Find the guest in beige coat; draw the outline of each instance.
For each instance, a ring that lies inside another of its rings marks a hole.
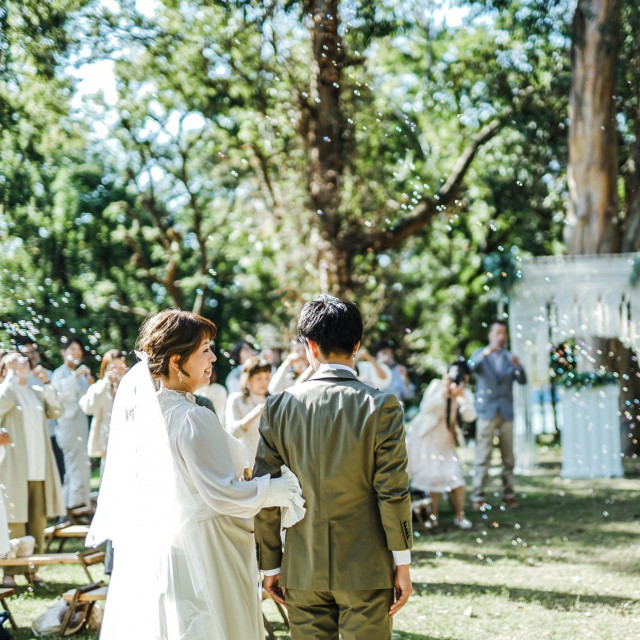
[[[42,551],[46,519],[64,515],[65,511],[60,480],[50,442],[47,418],[58,418],[62,412],[55,390],[51,387],[45,373],[41,373],[42,386],[28,385],[28,379],[31,372],[28,358],[16,352],[11,352],[5,356],[0,367],[6,369],[5,379],[0,385],[0,421],[14,444],[6,449],[6,458],[0,466],[0,483],[5,486],[6,506],[11,538],[32,535],[36,541],[36,551]],[[29,572],[22,568],[5,569],[5,586],[15,586],[14,574],[23,572],[30,582],[40,582],[34,572]]]
[[[126,361],[118,350],[113,349],[106,352],[101,363],[98,381],[91,385],[87,391],[79,400],[80,407],[85,414],[92,416],[88,444],[88,456],[97,457],[104,459],[107,449],[112,409],[116,391],[120,381],[128,369]],[[103,469],[103,465],[101,465],[101,476]]]

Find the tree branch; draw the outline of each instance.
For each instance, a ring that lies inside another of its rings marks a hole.
[[[440,212],[441,208],[446,206],[455,200],[465,176],[473,160],[482,146],[494,137],[503,125],[504,116],[495,119],[488,123],[473,136],[471,141],[461,154],[456,162],[453,170],[445,183],[432,198],[424,197],[410,215],[406,216],[398,223],[387,230],[378,230],[364,231],[359,227],[348,230],[343,236],[341,244],[345,249],[349,249],[354,253],[363,253],[372,250],[376,253],[395,248],[426,225]]]

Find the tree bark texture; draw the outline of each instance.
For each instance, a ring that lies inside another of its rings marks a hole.
[[[638,400],[640,396],[640,368],[637,356],[633,350],[624,346],[620,340],[616,338],[601,339],[595,338],[593,342],[597,356],[597,364],[604,367],[607,371],[618,373],[620,377],[620,396],[619,400],[621,433],[622,439],[622,452],[628,456],[640,454],[640,404]]]
[[[573,20],[572,77],[569,111],[569,165],[568,169],[569,207],[565,240],[570,254],[613,253],[620,251],[620,234],[618,224],[616,129],[614,100],[616,73],[616,63],[619,41],[620,0],[579,0]]]
[[[638,119],[636,122],[636,138],[633,144],[631,160],[630,159],[625,177],[625,217],[624,232],[621,251],[626,252],[635,252],[640,251],[640,114],[638,114]]]
[[[337,241],[341,227],[340,209],[344,168],[344,138],[346,122],[341,110],[341,91],[344,60],[344,48],[339,32],[339,0],[310,0],[306,7],[311,19],[311,41],[312,53],[309,109],[310,113],[307,140],[310,162],[309,192],[312,206],[316,213],[322,237],[328,241],[325,258],[320,267],[326,271],[328,288],[336,292],[349,290],[350,274],[343,256],[338,256]]]

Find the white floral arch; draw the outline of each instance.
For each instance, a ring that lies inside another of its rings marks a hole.
[[[524,259],[520,262],[520,276],[509,297],[509,322],[512,351],[519,356],[527,371],[530,381],[523,387],[516,385],[514,392],[514,442],[518,471],[526,471],[535,467],[535,421],[550,417],[537,415],[531,399],[536,391],[544,389],[549,383],[549,360],[551,347],[570,339],[584,341],[584,356],[580,362],[581,371],[588,371],[592,363],[589,358],[590,341],[594,338],[619,338],[623,344],[636,350],[640,349],[640,286],[632,286],[631,281],[638,253],[605,255],[556,256]],[[609,426],[613,430],[618,428],[618,424]]]

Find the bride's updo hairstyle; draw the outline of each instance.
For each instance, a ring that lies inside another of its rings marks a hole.
[[[205,339],[213,340],[217,332],[216,326],[209,320],[197,314],[175,309],[169,309],[160,312],[148,318],[142,325],[136,344],[136,349],[145,353],[148,357],[149,370],[154,377],[162,376],[169,377],[169,358],[177,353],[180,357],[178,363],[179,370],[185,377],[189,377],[183,366],[191,355],[195,352]]]

